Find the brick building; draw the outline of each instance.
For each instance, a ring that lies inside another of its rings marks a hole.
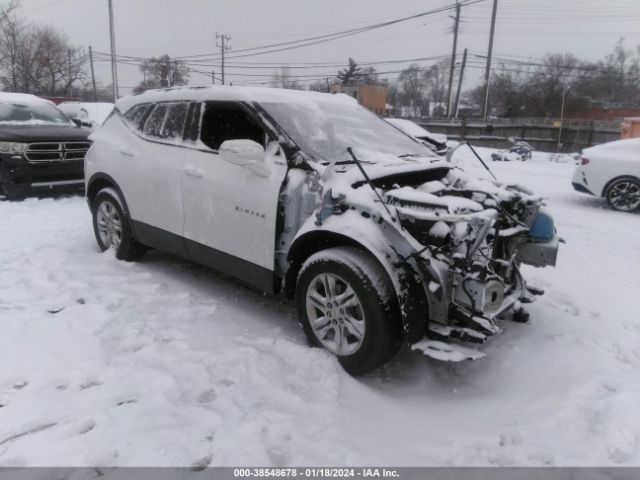
[[[387,103],[387,88],[375,85],[357,84],[349,84],[345,85],[335,84],[330,86],[331,93],[344,93],[352,96],[362,105],[376,114],[381,116],[385,115]]]

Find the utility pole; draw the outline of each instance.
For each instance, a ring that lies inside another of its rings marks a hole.
[[[221,82],[223,86],[225,83],[225,52],[231,50],[231,46],[227,43],[231,40],[231,36],[224,34],[220,34],[216,33],[216,46],[221,48]],[[219,39],[219,44],[217,43]]]
[[[486,121],[488,114],[489,83],[492,56],[493,42],[494,37],[496,16],[497,10],[497,6],[498,0],[493,0],[493,6],[491,24],[486,67],[485,74],[485,105],[483,115],[484,120]]]
[[[561,149],[562,144],[561,140],[563,123],[564,116],[565,100],[567,90],[567,86],[565,84],[563,87],[562,101],[561,106],[561,111],[559,127],[558,139],[557,146],[557,152],[559,153]]]
[[[449,81],[448,87],[446,115],[449,119],[451,115],[451,101],[453,82],[453,78],[455,66],[455,62],[458,36],[460,16],[461,9],[461,5],[456,1],[456,15],[454,21],[454,30],[453,28],[454,38],[451,59]]]
[[[461,67],[456,95],[452,115],[456,119],[458,115],[458,108],[464,72],[466,64],[467,54],[467,48],[465,48],[463,53],[463,57]]]
[[[215,84],[215,70],[212,69],[211,73],[212,75],[212,84]]]
[[[93,92],[94,101],[98,102],[97,101],[97,92],[95,76],[94,68],[93,55],[92,47],[90,45],[89,47],[89,53],[90,65],[92,82]]]
[[[116,50],[115,39],[114,24],[113,13],[112,0],[108,0],[109,19],[110,37],[111,58],[112,74],[112,82],[113,96],[114,104],[117,100],[119,95],[118,90],[117,68],[116,59]]]

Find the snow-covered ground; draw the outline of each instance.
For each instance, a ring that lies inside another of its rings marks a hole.
[[[186,261],[153,251],[136,264],[117,261],[111,253],[99,254],[94,238],[87,204],[79,197],[0,203],[0,466],[47,465],[348,465],[640,465],[640,294],[640,215],[611,212],[601,200],[573,192],[570,183],[573,163],[548,162],[547,155],[538,153],[529,162],[489,163],[500,179],[526,184],[547,197],[561,235],[565,238],[556,269],[526,270],[527,277],[548,293],[528,308],[532,318],[528,324],[513,324],[483,347],[489,357],[474,363],[443,364],[404,349],[394,361],[368,377],[354,379],[345,374],[329,354],[307,346],[291,305],[253,292]],[[464,163],[479,168],[468,152],[456,153]],[[491,151],[480,149],[487,160]]]

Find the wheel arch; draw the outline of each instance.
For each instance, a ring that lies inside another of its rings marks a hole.
[[[134,223],[132,220],[126,198],[118,184],[112,177],[105,173],[94,173],[87,183],[86,196],[91,212],[93,213],[93,203],[98,193],[105,188],[112,188],[117,194],[125,215],[126,220],[135,239],[137,239],[137,235],[135,230]]]
[[[624,178],[632,179],[636,181],[640,182],[640,178],[634,175],[624,174],[625,175],[620,175],[613,178],[607,182],[603,188],[601,195],[601,197],[607,198],[606,197],[606,195],[608,190],[613,183],[619,180],[626,179]]]
[[[130,218],[129,209],[122,191],[116,181],[110,176],[104,173],[96,173],[91,177],[87,183],[86,196],[90,207],[93,211],[93,202],[98,193],[104,188],[113,188],[119,196],[125,210],[125,214]]]
[[[320,251],[335,247],[348,246],[358,248],[375,258],[387,275],[392,285],[399,309],[405,340],[411,344],[420,340],[424,334],[424,327],[428,319],[428,302],[424,290],[417,280],[417,273],[406,263],[401,264],[399,256],[391,249],[387,252],[383,252],[372,246],[354,239],[346,235],[330,230],[311,230],[296,238],[290,248],[288,253],[289,267],[285,275],[285,293],[290,298],[295,298],[296,283],[301,267],[310,256]]]

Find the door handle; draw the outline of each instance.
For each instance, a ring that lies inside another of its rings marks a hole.
[[[188,175],[195,178],[203,178],[205,173],[201,170],[193,166],[189,165],[184,168],[184,172]]]
[[[120,153],[126,156],[131,157],[135,157],[135,152],[131,149],[123,147],[122,146],[119,150]]]

